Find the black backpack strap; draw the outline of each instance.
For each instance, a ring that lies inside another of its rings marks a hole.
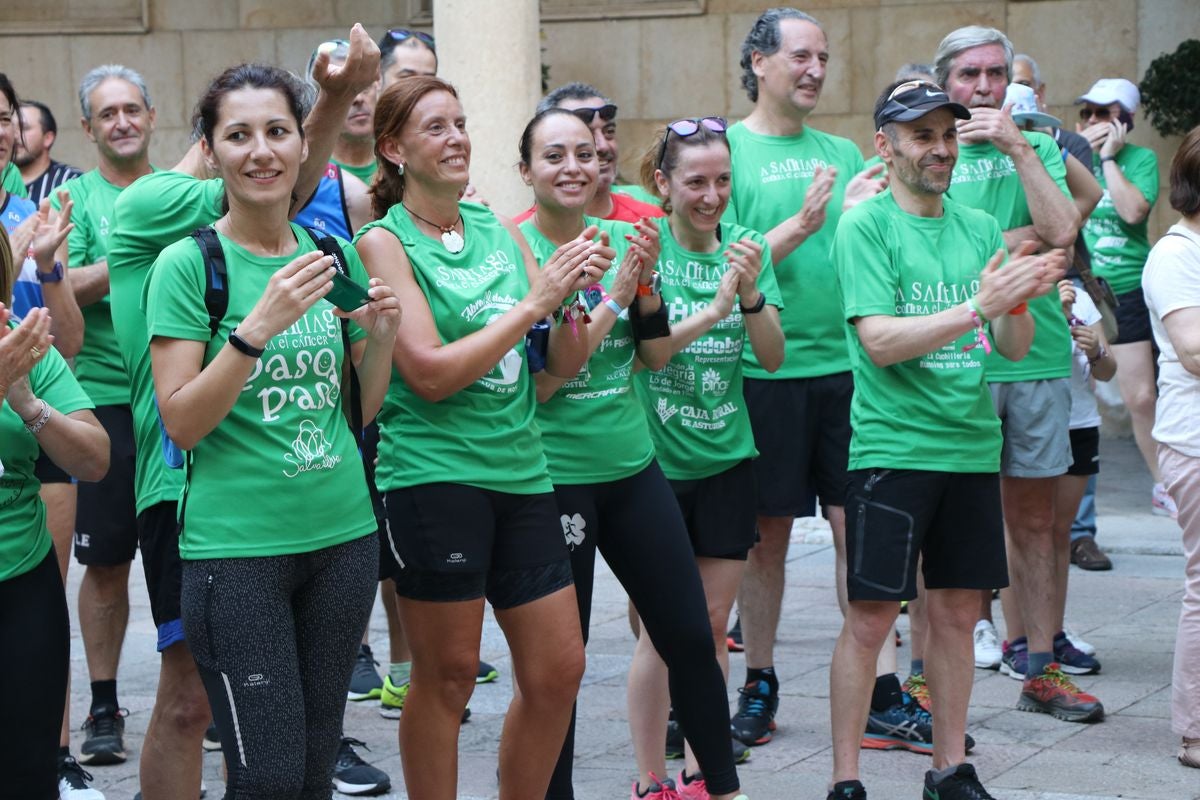
[[[209,315],[210,336],[216,337],[221,322],[227,312],[229,295],[227,270],[222,248],[214,228],[209,225],[195,230],[191,235],[196,241],[204,260],[206,281],[205,296],[205,305]]]

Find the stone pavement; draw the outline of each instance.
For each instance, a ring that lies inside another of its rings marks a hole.
[[[1078,682],[1103,700],[1110,716],[1100,725],[1083,726],[1014,710],[1020,684],[996,672],[976,670],[969,729],[978,743],[972,758],[990,792],[1002,800],[1095,800],[1099,798],[1200,799],[1200,771],[1184,768],[1174,759],[1178,741],[1169,726],[1170,669],[1184,570],[1175,522],[1149,514],[1150,480],[1131,440],[1104,439],[1100,487],[1100,543],[1114,556],[1114,571],[1090,574],[1072,567],[1067,622],[1098,649],[1104,672]],[[752,759],[739,769],[745,790],[753,800],[824,797],[831,766],[828,720],[828,661],[841,622],[832,587],[833,553],[826,530],[814,520],[804,520],[794,530],[777,662],[782,684],[778,734],[772,744],[754,749]],[[634,770],[625,712],[625,677],[632,649],[623,593],[603,565],[598,576],[587,672],[580,698],[575,787],[579,800],[626,797]],[[91,770],[109,800],[130,800],[138,788],[136,765],[155,690],[159,660],[139,564],[134,566],[131,621],[119,678],[120,700],[131,712],[126,724],[130,763]],[[495,798],[496,744],[510,691],[510,662],[501,634],[489,614],[481,654],[501,670],[501,681],[478,687],[471,703],[473,718],[463,727],[460,748],[460,798]],[[915,800],[929,759],[906,753],[866,752],[861,763],[872,800]],[[385,798],[404,798],[395,722],[382,719],[371,705],[348,704],[346,734],[368,741],[372,751],[361,754],[390,774],[397,789]],[[77,626],[72,639],[73,724],[77,726],[86,714],[88,676]],[[207,754],[203,765],[210,798],[222,796],[219,755]],[[370,628],[377,655],[386,656],[386,626],[378,605]],[[744,675],[744,658],[732,656],[731,698]],[[73,609],[82,570],[73,564],[69,584]],[[294,693],[284,690],[278,702],[294,702]],[[77,754],[82,735],[77,730],[72,743]],[[901,616],[901,631],[907,641],[907,620]],[[907,643],[899,663],[907,664]]]

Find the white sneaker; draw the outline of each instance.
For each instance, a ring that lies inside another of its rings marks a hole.
[[[105,800],[105,794],[89,786],[88,782],[92,780],[92,776],[78,764],[74,758],[70,756],[60,759],[58,763],[58,788],[60,800]]]
[[[1165,488],[1164,484],[1160,483],[1156,483],[1153,488],[1152,497],[1152,513],[1161,516],[1169,516],[1174,519],[1177,518],[1178,511],[1174,500]]]
[[[1064,633],[1070,642],[1075,648],[1089,656],[1095,656],[1096,652],[1095,647],[1078,636],[1070,627],[1064,626]]]
[[[974,658],[976,667],[986,669],[999,669],[1001,662],[1002,654],[997,631],[993,623],[988,620],[978,620],[974,630]]]

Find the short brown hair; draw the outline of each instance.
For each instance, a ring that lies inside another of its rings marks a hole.
[[[1172,160],[1169,179],[1170,192],[1169,199],[1172,207],[1186,217],[1191,217],[1200,212],[1200,126],[1196,126],[1186,135]]]

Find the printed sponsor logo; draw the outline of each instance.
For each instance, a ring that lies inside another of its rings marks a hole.
[[[563,529],[564,536],[567,546],[572,549],[583,542],[586,537],[585,529],[586,527],[586,521],[579,512],[572,515],[563,514],[560,518]]]

